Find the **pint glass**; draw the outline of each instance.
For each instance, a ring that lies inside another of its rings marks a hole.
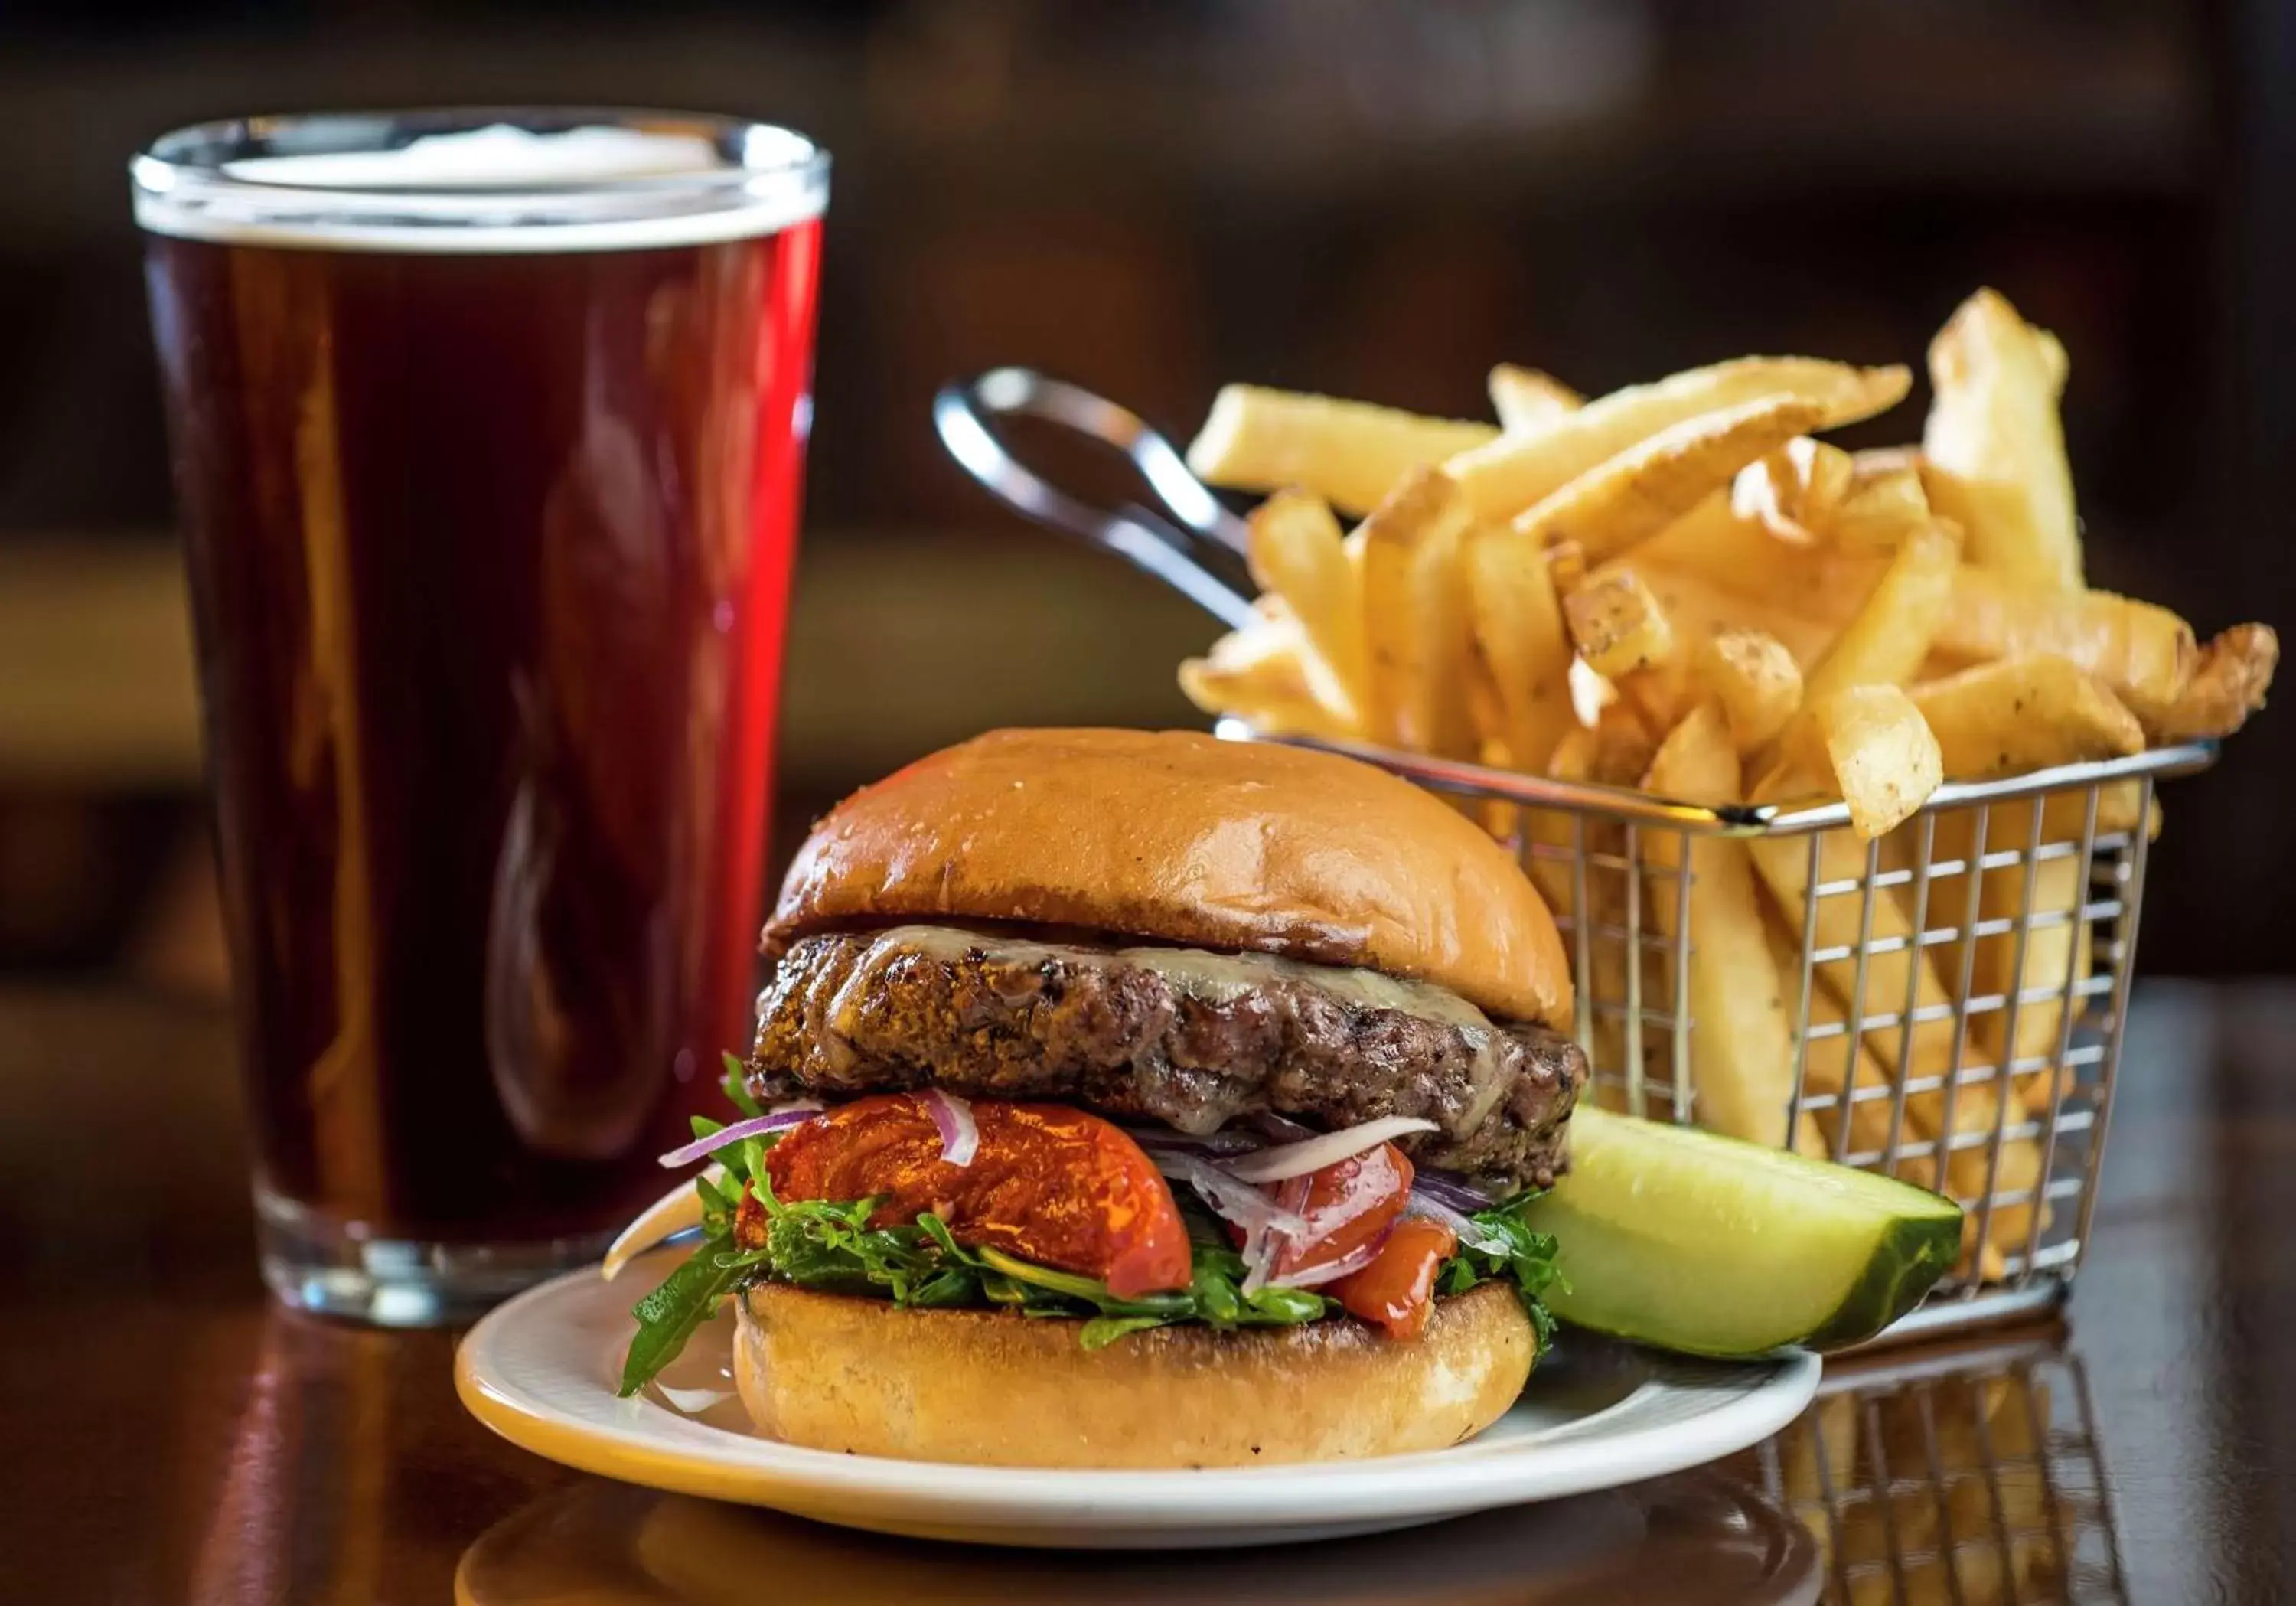
[[[826,156],[804,138],[775,127],[690,116],[510,110],[243,119],[171,133],[132,164],[186,554],[266,1281],[290,1303],[383,1322],[453,1321],[599,1248],[619,1221],[667,1184],[652,1157],[678,1141],[716,1084],[720,1051],[747,1042],[780,661],[805,440]]]

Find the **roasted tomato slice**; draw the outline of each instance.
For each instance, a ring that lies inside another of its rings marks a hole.
[[[1438,1223],[1414,1218],[1397,1223],[1376,1257],[1368,1265],[1334,1282],[1326,1289],[1352,1315],[1382,1329],[1390,1338],[1414,1339],[1422,1336],[1431,1314],[1436,1278],[1442,1265],[1457,1249],[1453,1230]]]
[[[1273,1185],[1275,1203],[1306,1219],[1308,1231],[1281,1244],[1270,1272],[1274,1279],[1286,1279],[1336,1263],[1386,1233],[1399,1217],[1408,1197],[1414,1172],[1409,1160],[1392,1144],[1382,1145],[1299,1178]]]
[[[909,1222],[928,1210],[939,1215],[961,1244],[992,1247],[1036,1264],[1101,1280],[1119,1298],[1188,1287],[1193,1273],[1187,1233],[1166,1181],[1131,1138],[1106,1121],[1070,1107],[982,1099],[971,1104],[980,1145],[970,1165],[960,1168],[943,1160],[938,1130],[920,1100],[906,1093],[862,1098],[790,1130],[767,1154],[767,1167],[775,1195],[785,1200],[883,1198],[871,1225],[882,1227]]]

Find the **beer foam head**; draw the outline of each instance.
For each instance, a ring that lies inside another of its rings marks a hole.
[[[238,243],[408,252],[504,253],[673,247],[763,235],[819,215],[826,201],[827,156],[809,141],[786,129],[725,119],[651,116],[537,128],[501,120],[458,125],[451,113],[417,119],[352,115],[209,125],[166,136],[132,164],[137,223],[156,234]]]

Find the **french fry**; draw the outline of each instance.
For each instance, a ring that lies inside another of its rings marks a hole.
[[[1766,941],[1758,885],[1742,840],[1702,834],[1690,838],[1687,866],[1693,877],[1689,912],[1691,948],[1684,985],[1693,1019],[1691,1064],[1700,1122],[1726,1134],[1775,1146],[1789,1139],[1804,1153],[1824,1156],[1824,1142],[1808,1116],[1790,1135],[1786,1120],[1792,1094],[1792,1034],[1782,983]],[[1716,807],[1742,801],[1739,762],[1720,710],[1706,703],[1693,708],[1661,742],[1641,784],[1646,791],[1687,803]],[[1640,835],[1647,861],[1671,874],[1648,878],[1652,924],[1669,942],[1679,941],[1681,910],[1675,879],[1684,869],[1683,833],[1652,828]]]
[[[1913,695],[1938,737],[1948,777],[1976,779],[2138,753],[2145,738],[2135,718],[2097,679],[2064,659],[2041,655],[1980,666],[1915,688]],[[1979,938],[1972,962],[1972,992],[1981,996],[2005,995],[2014,988],[2030,994],[2019,1012],[2013,1051],[2009,1050],[2006,1011],[1978,1016],[1972,1031],[1979,1048],[1996,1062],[2054,1056],[2064,1015],[2062,989],[2091,974],[2092,934],[2086,922],[2030,925],[2021,966],[2013,935]],[[2038,917],[2070,917],[2084,898],[2084,871],[2077,857],[2040,861],[2035,868],[2032,909]],[[2026,903],[2023,869],[2014,866],[1984,872],[1978,913],[1986,920],[2013,918]],[[2041,842],[2079,841],[2086,826],[2084,795],[2070,793],[2044,799]],[[1959,810],[1940,816],[1933,830],[1932,861],[1967,862],[1972,851],[1975,810]],[[1988,851],[2025,848],[2031,836],[2031,803],[1999,804],[1988,812]],[[2100,791],[2096,828],[2100,835],[2136,825],[2136,783],[2120,783]],[[1965,883],[1958,874],[1931,877],[1931,906],[1957,922],[1966,908]],[[2028,1089],[2036,1102],[2054,1093]]]
[[[1872,416],[1895,405],[1910,389],[1910,374],[1902,366],[1866,369],[1811,358],[1748,358],[1680,373],[1656,383],[1610,393],[1534,433],[1502,436],[1447,460],[1446,467],[1459,482],[1477,518],[1490,521],[1512,518],[1603,463],[1672,425],[1766,398],[1784,395],[1815,405],[1820,412],[1811,429],[1831,428]]]
[[[1764,746],[1779,735],[1802,704],[1803,679],[1791,652],[1781,641],[1763,630],[1734,629],[1719,630],[1700,640],[1693,653],[1693,671],[1699,682],[1719,701],[1736,751],[1743,755]]]
[[[1855,470],[1849,452],[1802,435],[1743,469],[1731,483],[1731,504],[1738,517],[1759,523],[1775,537],[1806,545],[1815,543],[1832,519],[1836,507],[1849,490]]]
[[[2202,647],[2194,673],[2177,700],[2160,722],[2158,731],[2164,742],[2227,736],[2241,728],[2249,713],[2262,707],[2279,657],[2276,633],[2268,626],[2252,623],[2229,627]]]
[[[1846,687],[1813,701],[1808,707],[1814,733],[1824,754],[1840,794],[1848,804],[1853,831],[1866,840],[1882,836],[1915,812],[1943,781],[1938,742],[1916,706],[1901,688],[1885,682]]]
[[[1780,640],[1804,671],[1820,657],[1837,632],[1833,626],[1811,620],[1760,596],[1735,590],[1699,574],[1650,562],[1638,553],[1633,567],[1669,616],[1679,636],[1691,639],[1734,629],[1758,630]],[[1761,539],[1783,546],[1766,534]]]
[[[2161,806],[2155,798],[2147,811],[2144,805],[2144,789],[2138,781],[2128,780],[2103,785],[2098,788],[2097,829],[2101,834],[2135,830],[2142,823],[2147,841],[2157,840],[2164,825]],[[2085,811],[2085,803],[2078,797],[2049,800],[2050,829],[2059,836],[2068,834],[2068,827],[2058,824],[2061,815],[2070,819],[2070,830],[2080,829],[2079,815]],[[2070,809],[2061,809],[2061,804],[2070,804]]]
[[[1566,597],[1585,584],[1587,577],[1587,564],[1585,552],[1576,542],[1566,539],[1547,545],[1544,549],[1553,588],[1558,597]],[[1511,532],[1508,537],[1534,550],[1539,549],[1534,543],[1524,541]]]
[[[1479,644],[1472,644],[1463,668],[1464,701],[1476,737],[1478,756],[1492,743],[1505,748],[1506,722],[1496,679]]]
[[[1620,700],[1620,693],[1612,683],[1574,655],[1570,660],[1566,676],[1573,714],[1579,725],[1592,730],[1598,723],[1605,709]]]
[[[1686,419],[1647,437],[1563,484],[1513,520],[1517,533],[1542,547],[1569,539],[1578,544],[1591,564],[1600,562],[1659,533],[1711,493],[1726,487],[1741,468],[1791,438],[1816,426],[1824,415],[1820,405],[1789,395],[1775,395]],[[1550,439],[1567,426],[1567,422],[1532,440]]]
[[[1686,655],[1678,649],[1669,657],[1652,667],[1629,675],[1617,684],[1621,698],[1633,705],[1647,728],[1654,731],[1668,731],[1707,694],[1701,691]]]
[[[1218,638],[1204,657],[1184,660],[1178,671],[1179,685],[1191,701],[1206,712],[1240,716],[1267,734],[1346,737],[1359,734],[1349,711],[1332,703],[1337,684],[1328,673],[1316,674],[1312,652],[1297,619],[1279,597],[1261,598],[1259,617]]]
[[[1828,989],[1847,1005],[1856,1003],[1861,1020],[1899,1015],[1911,999],[1916,1013],[1934,1011],[1937,1017],[1866,1033],[1866,1046],[1902,1079],[1943,1082],[1954,1067],[1956,1034],[1949,1017],[1951,1001],[1926,951],[1916,946],[1904,906],[1885,888],[1870,898],[1872,944],[1861,967],[1855,957],[1865,941],[1865,898],[1859,894],[1822,896],[1815,900],[1816,943],[1849,955],[1818,966]],[[1964,1082],[1950,1094],[1953,1149],[1944,1172],[1950,1193],[1970,1210],[1972,1234],[1987,1181],[1986,1143],[1998,1118],[2005,1130],[2014,1130],[2030,1119],[2020,1096],[2000,1081]],[[1748,839],[1754,863],[1792,928],[1799,931],[1812,901],[1808,841],[1800,837],[1769,836]],[[1867,855],[1847,832],[1820,834],[1817,874],[1822,883],[1860,882],[1866,875]],[[2004,1141],[1996,1186],[1999,1193],[2038,1189],[2038,1147],[2027,1136]],[[1907,1093],[1907,1114],[1921,1136],[1943,1139],[1949,1091],[1941,1085]],[[1805,796],[1823,790],[1824,782],[1793,765],[1756,788],[1756,802]],[[2004,1207],[1991,1213],[1996,1241],[2021,1243],[2032,1206]]]
[[[1464,553],[1473,631],[1483,661],[1490,673],[1501,715],[1500,727],[1513,764],[1525,770],[1540,770],[1573,719],[1568,680],[1571,652],[1545,556],[1504,530],[1484,529],[1469,536]]]
[[[1812,1028],[1833,1028],[1833,1035],[1811,1036],[1803,1062],[1803,1091],[1806,1103],[1831,1096],[1835,1102],[1815,1116],[1805,1110],[1805,1118],[1817,1121],[1824,1157],[1889,1153],[1891,1106],[1883,1099],[1851,1097],[1857,1088],[1889,1088],[1891,1075],[1862,1043],[1846,1035],[1846,1012],[1817,976],[1810,977],[1809,1019]],[[1798,1029],[1802,973],[1799,933],[1787,934],[1767,908],[1762,937],[1773,968],[1780,978],[1780,1003],[1790,1034]],[[1890,1174],[1920,1186],[1934,1188],[1934,1161],[1919,1159],[1898,1162]],[[1838,1135],[1845,1119],[1850,1125],[1846,1141]]]
[[[1576,391],[1541,371],[1503,363],[1493,366],[1488,380],[1488,394],[1503,432],[1511,434],[1536,433],[1585,406],[1584,399]]]
[[[2132,755],[2144,750],[2146,738],[2136,717],[2101,680],[2064,657],[2040,653],[2000,660],[1913,687],[1911,696],[1936,737],[1946,776],[1957,780],[1986,779],[2076,762]]]
[[[1192,472],[1208,483],[1238,490],[1273,491],[1287,486],[1305,487],[1345,512],[1362,515],[1376,507],[1408,470],[1437,464],[1498,437],[1498,431],[1488,424],[1433,418],[1361,402],[1233,383],[1223,387],[1185,457]]]
[[[1631,569],[1612,569],[1568,594],[1562,601],[1562,618],[1575,648],[1590,667],[1615,682],[1634,672],[1664,665],[1673,661],[1677,644],[1671,624],[1660,603]]]
[[[1805,679],[1805,700],[1814,705],[1845,688],[1878,683],[1902,685],[1915,678],[1927,657],[1951,607],[1958,548],[1945,529],[1933,523],[1911,535],[1898,547],[1874,588]]]
[[[2198,667],[2199,649],[2190,625],[2168,609],[2102,591],[2062,592],[2017,581],[1998,572],[1964,564],[1955,574],[1951,602],[1935,644],[1939,655],[1955,666],[2006,657],[2049,653],[2064,657],[2099,677],[2150,729],[2164,725]]]
[[[1919,454],[1908,449],[1889,449],[1852,453],[1849,482],[1832,508],[1822,532],[1825,540],[1852,551],[1891,551],[1913,531],[1931,523],[1933,515],[1921,476]]]
[[[1857,612],[1884,571],[1889,554],[1780,538],[1756,518],[1740,517],[1726,497],[1714,495],[1632,552],[1631,559],[1640,570],[1685,575],[1725,593],[1755,615],[1789,614],[1803,622],[1800,633],[1825,641]]]
[[[1343,535],[1327,504],[1312,493],[1295,490],[1280,490],[1255,509],[1248,523],[1247,554],[1252,576],[1264,591],[1280,595],[1289,605],[1306,638],[1331,670],[1353,712],[1362,711],[1369,702],[1367,657],[1360,576],[1345,552]]]
[[[2038,1108],[2056,1097],[2060,1069],[2054,1062],[2065,1015],[2065,989],[2088,978],[2093,966],[2093,933],[2078,917],[2086,892],[2085,866],[2076,854],[2035,861],[2029,900],[2025,864],[2019,862],[1980,871],[1978,915],[1983,922],[2013,921],[2030,909],[2021,953],[2015,931],[1976,938],[1971,959],[1971,995],[1974,998],[2020,996],[2013,1047],[2007,1007],[1972,1016],[1972,1064],[1992,1063]],[[1986,854],[2013,851],[2023,855],[2034,847],[2031,804],[1997,804],[1986,811]],[[1938,819],[1931,860],[1973,861],[1977,810],[1953,811]],[[1931,877],[1931,907],[1957,925],[1967,908],[1965,873]],[[2081,823],[2075,818],[2068,833],[2055,828],[2046,808],[2039,845],[2080,837]],[[2037,1069],[2012,1073],[2012,1060],[2039,1060]]]
[[[1972,563],[2027,585],[2077,592],[2083,585],[2081,552],[2058,408],[2068,363],[2056,337],[2025,323],[2004,296],[1982,288],[1964,302],[1933,340],[1928,358],[1934,394],[1922,443],[1927,497],[1940,514],[1962,524]]]
[[[1659,744],[1659,736],[1636,707],[1622,699],[1605,705],[1593,728],[1593,764],[1588,778],[1612,787],[1635,787],[1648,770]]]
[[[1439,469],[1419,468],[1410,471],[1359,528],[1369,696],[1367,723],[1375,741],[1414,751],[1462,757],[1474,752],[1474,737],[1464,691],[1465,655],[1469,647],[1469,601],[1458,558],[1471,520],[1456,484]]]

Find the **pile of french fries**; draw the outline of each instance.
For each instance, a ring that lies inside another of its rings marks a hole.
[[[1958,309],[1928,352],[1933,398],[1920,446],[1846,452],[1818,435],[1884,413],[1909,393],[1909,371],[1801,358],[1741,358],[1587,400],[1544,374],[1502,365],[1488,378],[1496,424],[1427,418],[1366,404],[1234,385],[1221,391],[1187,458],[1209,484],[1267,494],[1250,518],[1249,563],[1261,591],[1253,619],[1179,670],[1195,704],[1273,734],[1347,739],[1705,804],[1841,800],[1852,828],[1822,838],[1820,885],[1862,878],[1877,838],[1885,863],[1969,864],[1980,810],[1915,815],[1944,780],[1982,780],[2234,731],[2262,701],[2278,657],[2271,628],[2241,624],[2204,643],[2169,610],[2087,588],[2057,403],[2067,373],[2062,346],[1988,289]],[[2032,1112],[2057,1095],[2059,1071],[1972,1075],[2055,1050],[2062,1003],[2005,1009],[1970,1015],[1965,1042],[1950,1018],[1954,999],[2058,991],[2088,972],[2088,927],[2076,917],[1967,942],[1968,953],[1915,943],[1905,887],[1813,900],[1807,839],[1643,833],[1641,862],[1691,876],[1689,1006],[1697,1119],[1726,1132],[1818,1153],[1882,1152],[1896,1130],[1933,1156],[1896,1168],[1973,1207],[1972,1260],[1988,1277],[2037,1238],[2042,1162]],[[1810,1038],[1803,1089],[1830,1107],[1787,1132],[1804,935],[1865,957],[1816,965],[1812,1023],[1898,1016],[1915,1001],[1913,1028]],[[1557,911],[1597,932],[1626,919],[1593,877],[1580,912],[1566,866],[1535,855],[1531,866]],[[2077,912],[2086,894],[2078,854],[2036,861],[2030,908]],[[1980,869],[1980,918],[2014,918],[2027,904],[2025,866]],[[2095,831],[2158,830],[2133,782],[2100,795]],[[1646,877],[1641,930],[1676,938],[1683,912],[1666,875]],[[1609,841],[1496,808],[1491,828],[1618,851]],[[2021,803],[1991,811],[1988,851],[2027,847],[2032,811]],[[2050,799],[2046,839],[2083,838],[2085,793]],[[1960,874],[1928,878],[1929,926],[1972,901]],[[1596,946],[1596,994],[1623,998],[1628,951]],[[1893,1083],[1919,1087],[1901,1101],[1849,1094]],[[2023,1194],[2024,1203],[1974,1212],[1980,1200]]]

